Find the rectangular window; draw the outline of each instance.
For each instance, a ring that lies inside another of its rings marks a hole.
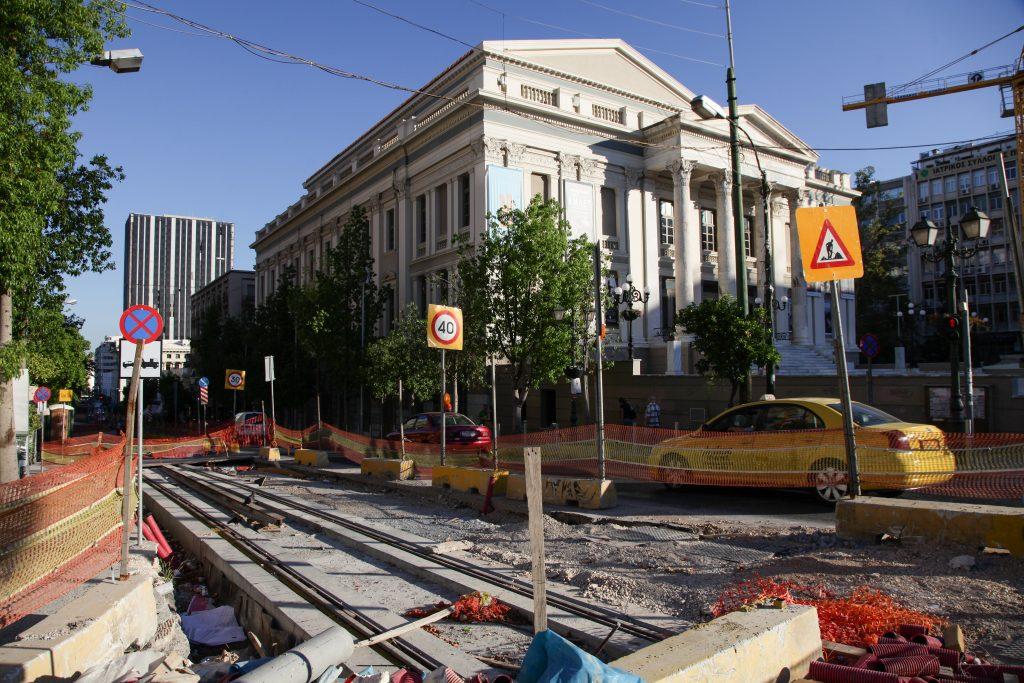
[[[435,231],[438,238],[447,235],[448,229],[448,188],[447,184],[443,184],[436,187],[434,193]]]
[[[937,204],[932,206],[932,211],[931,211],[933,220],[939,223],[945,219],[945,215],[944,206],[941,204]]]
[[[918,201],[926,201],[929,196],[929,184],[926,180],[918,183]]]
[[[673,331],[675,326],[674,318],[676,313],[675,292],[675,279],[672,277],[661,277],[661,326],[662,334],[664,335]]]
[[[970,193],[971,186],[970,185],[970,175],[966,173],[958,175],[958,183],[961,194],[966,194]]]
[[[422,194],[417,197],[415,201],[415,216],[417,235],[417,243],[422,244],[426,242],[427,234],[427,210],[426,195]]]
[[[1003,206],[1003,196],[999,193],[989,193],[989,203],[990,209],[994,211],[998,210],[1002,210]]]
[[[987,180],[990,185],[995,185],[1000,183],[1000,179],[998,175],[998,170],[996,166],[992,166],[987,168]]]
[[[420,316],[425,316],[427,308],[427,281],[425,276],[420,276],[417,280],[418,287],[417,288],[417,304]]]
[[[947,201],[945,204],[945,216],[951,219],[957,216],[957,201],[953,200],[954,201]]]
[[[986,184],[986,175],[984,169],[978,169],[973,171],[973,184],[975,188],[984,188]]]
[[[1005,164],[1006,177],[1008,182],[1017,179],[1017,166],[1016,161],[1011,159],[1006,161]]]
[[[616,199],[614,188],[602,187],[601,192],[602,232],[603,235],[613,237],[617,235],[617,222]]]
[[[702,250],[707,251],[717,251],[716,211],[711,209],[700,209],[701,242]]]
[[[992,256],[994,265],[1002,265],[1006,263],[1007,254],[1006,250],[1007,249],[1003,246],[992,248]]]
[[[530,179],[531,187],[530,195],[531,199],[539,195],[542,200],[546,201],[549,199],[548,176],[543,174],[535,173],[531,173]]]
[[[395,250],[396,246],[395,221],[395,209],[389,209],[385,215],[385,251],[390,252]]]
[[[992,281],[993,289],[993,293],[997,294],[1001,294],[1007,292],[1007,283],[1005,277],[1001,275],[994,276]]]
[[[458,177],[458,184],[460,201],[459,208],[458,224],[461,229],[466,229],[470,227],[471,202],[470,177],[468,173],[464,173]]]
[[[978,279],[978,295],[989,295],[991,292],[991,284],[988,278],[983,277]]]
[[[975,208],[981,211],[987,211],[987,196],[983,194],[974,197],[973,201]]]
[[[659,228],[660,244],[670,246],[674,244],[674,206],[672,202],[664,200],[659,200]]]
[[[309,250],[308,255],[308,276],[311,281],[316,268],[315,257],[315,250]]]
[[[752,257],[752,235],[754,218],[751,216],[744,216],[744,252],[746,257]]]
[[[956,191],[956,176],[952,175],[945,177],[944,181],[945,187],[945,194],[950,195],[955,195]]]
[[[938,178],[931,180],[931,193],[933,197],[937,197],[938,195],[942,194],[942,180]]]

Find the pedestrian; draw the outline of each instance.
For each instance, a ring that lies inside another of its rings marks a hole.
[[[649,402],[645,409],[645,426],[653,428],[660,428],[660,419],[661,409],[654,395],[649,396]]]
[[[635,410],[624,398],[620,397],[619,400],[620,408],[623,424],[629,426],[636,426],[637,414]]]

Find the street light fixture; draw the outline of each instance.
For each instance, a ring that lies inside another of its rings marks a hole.
[[[978,253],[981,241],[987,239],[990,223],[988,215],[972,206],[960,219],[958,228],[954,228],[951,220],[946,222],[946,235],[943,243],[937,243],[938,229],[935,223],[926,219],[919,220],[911,227],[911,237],[916,245],[922,249],[922,258],[935,263],[944,262],[948,304],[953,318],[957,317],[958,275],[955,258],[965,260],[971,258]],[[964,414],[964,403],[960,387],[959,352],[956,335],[949,334],[950,384],[950,423],[953,430],[961,430],[965,427]],[[966,239],[975,242],[974,246],[962,248],[958,246],[960,229]],[[970,335],[969,325],[965,325],[962,334]],[[962,301],[966,303],[967,299],[965,290]],[[970,357],[964,360],[970,364]]]
[[[636,288],[633,283],[632,274],[626,274],[626,287],[616,286],[613,291],[613,302],[617,305],[622,304],[626,307],[621,316],[628,322],[628,359],[633,360],[634,354],[632,327],[633,321],[640,317],[641,313],[638,307],[634,309],[634,304],[646,304],[650,296],[649,288],[645,287],[642,291]]]
[[[129,48],[131,49],[108,50],[103,52],[102,55],[91,60],[91,64],[98,66],[106,66],[116,73],[131,73],[138,72],[141,68],[143,60],[143,54],[141,50],[137,48]]]

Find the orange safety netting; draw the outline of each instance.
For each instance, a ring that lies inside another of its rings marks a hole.
[[[61,467],[49,469],[40,474],[0,485],[0,626],[8,624],[86,580],[114,562],[118,554],[121,523],[122,494],[118,487],[123,481],[123,442],[108,447],[97,446],[95,437],[90,452]]]
[[[889,595],[868,586],[857,587],[848,597],[840,597],[821,586],[802,585],[793,581],[783,581],[758,576],[738,583],[726,589],[712,608],[712,615],[716,618],[745,607],[768,604],[777,600],[787,604],[811,605],[817,608],[821,636],[823,640],[861,647],[877,643],[880,636],[897,630],[900,625],[910,623],[918,624],[927,629],[932,629],[945,623],[941,618],[905,607]]]

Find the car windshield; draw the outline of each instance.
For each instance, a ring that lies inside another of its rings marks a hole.
[[[858,426],[865,427],[877,426],[877,425],[901,422],[900,419],[876,408],[857,402],[852,402],[852,408],[853,420]],[[838,412],[842,413],[842,404],[838,402],[829,405],[829,407]]]

